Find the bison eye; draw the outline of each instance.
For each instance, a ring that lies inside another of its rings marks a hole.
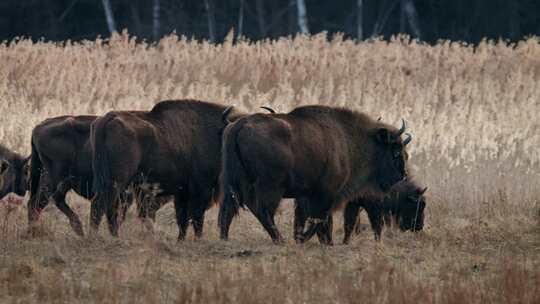
[[[401,153],[399,150],[395,150],[393,153],[393,157],[396,158],[400,157]]]

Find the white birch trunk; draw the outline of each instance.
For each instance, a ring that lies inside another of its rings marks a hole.
[[[208,30],[209,34],[209,38],[210,42],[214,43],[216,39],[215,30],[215,24],[214,9],[213,4],[214,3],[210,2],[214,0],[204,0],[205,7],[207,12]]]
[[[109,31],[112,34],[116,32],[116,26],[113,13],[112,10],[109,0],[102,0],[103,5],[105,13],[107,23]]]
[[[305,34],[308,35],[309,33],[308,21],[307,16],[307,12],[304,0],[296,0],[298,17],[298,23],[299,29],[301,34]]]
[[[421,32],[418,21],[418,17],[414,4],[412,0],[404,0],[404,6],[405,14],[407,15],[409,24],[414,36],[417,38],[421,39]]]
[[[237,32],[237,37],[241,37],[243,33],[243,28],[244,10],[244,0],[240,0],[240,4],[238,21]]]
[[[363,40],[363,0],[357,0],[357,39],[360,40],[358,41]]]
[[[153,5],[153,36],[154,42],[158,40],[160,36],[160,0],[154,0]]]

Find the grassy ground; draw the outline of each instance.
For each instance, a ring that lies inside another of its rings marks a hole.
[[[0,302],[13,303],[38,302],[139,303],[167,302],[180,303],[202,302],[243,303],[267,302],[284,303],[312,302],[425,303],[540,303],[540,211],[539,196],[540,124],[537,116],[540,111],[540,46],[535,38],[514,46],[485,42],[475,49],[468,45],[443,43],[431,47],[403,41],[356,44],[338,39],[327,42],[324,36],[251,44],[246,42],[216,46],[168,37],[155,47],[136,45],[124,35],[107,42],[58,45],[23,40],[0,46],[0,142],[22,153],[29,153],[28,139],[33,125],[46,117],[64,114],[104,113],[113,109],[148,109],[161,99],[190,97],[236,105],[247,111],[255,111],[263,104],[284,112],[299,104],[318,103],[345,106],[361,110],[395,124],[404,116],[414,134],[410,161],[417,179],[429,187],[425,230],[417,234],[386,230],[381,243],[376,243],[368,227],[348,246],[324,247],[313,241],[300,247],[292,242],[292,203],[284,200],[278,218],[278,227],[288,237],[285,246],[274,246],[252,215],[243,211],[233,224],[229,243],[218,239],[215,207],[208,212],[204,240],[177,243],[172,204],[159,211],[155,236],[147,236],[131,211],[118,239],[110,238],[104,228],[98,238],[78,238],[71,232],[65,217],[50,205],[42,215],[42,237],[26,238],[25,207],[0,206]],[[88,219],[89,203],[73,194],[67,199],[81,217]],[[342,239],[341,215],[338,211],[335,238]],[[363,214],[362,223],[367,226],[367,219]]]

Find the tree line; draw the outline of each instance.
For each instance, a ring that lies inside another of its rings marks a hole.
[[[458,40],[475,43],[484,38],[493,39],[518,40],[526,36],[540,34],[540,1],[532,0],[349,0],[332,1],[312,0],[54,0],[2,0],[0,4],[0,40],[10,40],[16,37],[27,37],[52,41],[94,39],[98,36],[106,37],[115,32],[127,29],[130,34],[151,41],[173,32],[197,39],[208,39],[215,42],[221,41],[233,27],[236,34],[255,40],[292,35],[299,33],[313,34],[323,31],[330,33],[342,33],[347,37],[361,40],[381,36],[388,38],[401,32],[421,40],[432,43],[440,39]]]

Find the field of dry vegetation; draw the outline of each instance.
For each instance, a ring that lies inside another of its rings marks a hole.
[[[110,110],[149,109],[158,101],[171,98],[194,98],[236,105],[251,113],[264,105],[286,112],[298,105],[316,103],[348,107],[367,112],[397,126],[401,117],[405,118],[414,137],[409,151],[416,178],[429,188],[425,230],[417,234],[386,230],[381,243],[376,243],[367,227],[349,246],[342,245],[341,212],[337,212],[336,246],[324,248],[314,240],[301,247],[292,241],[292,202],[284,201],[278,217],[279,228],[288,237],[285,245],[275,247],[250,212],[242,212],[233,224],[229,243],[218,240],[216,207],[208,211],[204,240],[177,243],[172,203],[159,212],[154,239],[145,235],[132,209],[118,239],[112,239],[104,227],[98,239],[76,237],[64,216],[51,204],[42,215],[43,236],[31,239],[25,237],[26,207],[0,207],[0,302],[109,303],[206,303],[210,302],[231,303],[540,303],[540,42],[534,38],[511,45],[486,41],[475,47],[458,43],[441,42],[433,47],[401,39],[360,43],[322,35],[256,43],[242,42],[234,45],[229,41],[216,46],[173,36],[162,39],[158,45],[137,44],[125,34],[106,40],[57,44],[23,40],[0,44],[0,142],[20,152],[28,154],[31,128],[44,118],[65,114],[102,114]],[[89,203],[72,193],[67,202],[88,222]],[[362,225],[368,225],[367,217],[362,215]]]

